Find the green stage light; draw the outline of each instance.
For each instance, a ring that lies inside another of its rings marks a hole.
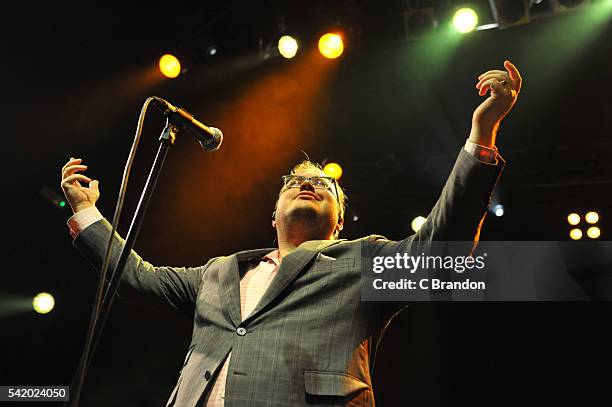
[[[467,33],[473,31],[477,27],[478,23],[478,16],[475,10],[469,7],[465,7],[459,9],[455,12],[452,20],[453,26],[455,30],[461,33]]]
[[[540,90],[542,94],[552,93],[559,88],[559,83],[563,83],[566,76],[570,74],[577,61],[582,61],[584,52],[604,35],[612,19],[612,1],[607,1],[592,2],[576,8],[576,10],[567,13],[561,18],[552,18],[544,24],[538,25],[530,37],[529,47],[523,47],[514,58],[519,60],[542,61],[534,66],[533,71],[536,78],[531,78],[540,84]],[[542,50],[546,50],[546,61],[542,60]],[[541,71],[543,77],[537,77]],[[552,70],[545,67],[556,67]]]
[[[55,302],[54,298],[51,294],[44,292],[37,294],[34,298],[32,302],[33,309],[38,313],[42,314],[46,314],[50,312],[54,308]]]

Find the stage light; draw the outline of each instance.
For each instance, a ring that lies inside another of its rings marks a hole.
[[[55,190],[50,188],[46,186],[42,186],[39,192],[48,202],[52,204],[57,208],[62,209],[66,206],[66,202],[63,198],[61,194],[60,194]]]
[[[599,215],[597,212],[591,211],[585,215],[585,219],[587,223],[592,224],[594,224],[598,222],[599,220]]]
[[[583,234],[581,230],[577,228],[575,228],[570,231],[569,235],[572,240],[579,240],[581,239]]]
[[[341,178],[343,171],[342,167],[338,164],[333,162],[326,164],[323,169],[323,172],[329,176],[335,178],[337,181]]]
[[[426,221],[428,219],[422,216],[418,216],[414,218],[411,223],[411,226],[414,232],[418,232]]]
[[[352,219],[353,219],[354,223],[355,222],[359,221],[359,217],[358,215],[354,215]]]
[[[561,13],[575,10],[583,8],[591,3],[587,0],[551,0],[552,4],[553,13]]]
[[[494,10],[500,26],[503,28],[515,25],[530,23],[530,17],[529,12],[530,2],[527,0],[495,0],[492,4],[495,8]]]
[[[339,34],[331,33],[327,33],[320,37],[318,44],[319,52],[325,57],[330,59],[334,59],[339,57],[343,52],[344,47],[342,38]]]
[[[37,294],[34,298],[32,302],[33,309],[38,313],[42,314],[46,314],[50,312],[54,308],[55,302],[54,298],[51,294],[44,292]]]
[[[504,215],[505,211],[505,210],[504,206],[500,204],[497,204],[493,206],[492,211],[495,215],[495,216],[500,217]]]
[[[408,38],[418,38],[432,31],[437,26],[434,9],[430,7],[431,8],[426,8],[409,10],[404,12],[404,26],[405,32]]]
[[[297,53],[299,47],[297,41],[292,37],[288,35],[284,35],[279,39],[278,44],[278,48],[279,52],[284,58],[289,59],[293,58]]]
[[[591,227],[589,227],[587,231],[587,236],[592,239],[596,239],[600,237],[601,233],[601,231],[599,227],[595,226]]]
[[[169,78],[175,78],[180,75],[181,69],[181,65],[178,59],[174,56],[170,54],[165,54],[160,58],[159,63],[159,69],[163,75]]]
[[[478,16],[474,9],[466,7],[458,9],[455,13],[452,20],[454,29],[461,33],[468,33],[474,30],[478,24]]]
[[[212,46],[208,46],[206,51],[209,56],[213,56],[217,54],[218,50],[217,46],[215,45],[210,45]]]
[[[557,0],[560,5],[567,8],[572,8],[577,7],[581,5],[586,3],[586,1],[584,0]]]
[[[577,225],[579,224],[581,219],[580,217],[581,216],[576,213],[571,213],[567,216],[567,220],[570,225]]]

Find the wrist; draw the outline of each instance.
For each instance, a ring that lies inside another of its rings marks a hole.
[[[72,207],[73,213],[75,214],[81,211],[85,210],[89,208],[95,207],[95,205],[89,202],[85,202],[77,204],[76,204],[73,206]]]
[[[496,135],[499,127],[499,122],[491,125],[484,125],[481,123],[476,122],[472,122],[472,126],[468,140],[476,144],[489,148],[495,148]]]
[[[71,235],[73,239],[85,229],[94,223],[98,221],[103,218],[102,214],[98,211],[95,205],[90,204],[87,208],[81,210],[77,213],[70,217],[67,222]]]

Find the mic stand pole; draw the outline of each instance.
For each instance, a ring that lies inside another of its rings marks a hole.
[[[168,118],[165,127],[160,135],[158,150],[134,215],[123,247],[116,266],[113,271],[105,294],[98,313],[98,317],[94,323],[91,346],[85,350],[81,366],[82,371],[80,372],[77,387],[74,392],[73,402],[73,406],[77,407],[81,388],[88,368],[99,340],[122,275],[128,258],[137,238],[146,212],[169,148],[174,142],[179,131],[179,127]]]

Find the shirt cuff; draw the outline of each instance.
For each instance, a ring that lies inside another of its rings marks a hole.
[[[467,140],[464,149],[467,152],[483,163],[492,164],[497,164],[497,160],[498,152],[497,148],[489,148]]]
[[[68,219],[67,224],[69,228],[71,237],[75,239],[77,235],[90,225],[104,218],[103,216],[95,206],[93,206],[82,210],[76,213]]]

